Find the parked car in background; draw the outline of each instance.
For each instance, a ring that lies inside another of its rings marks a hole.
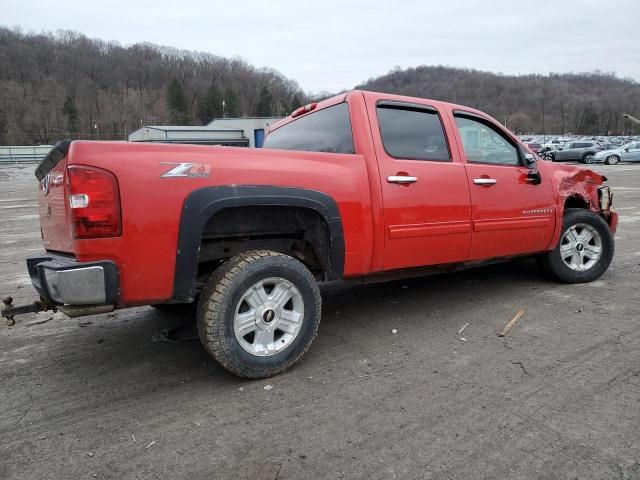
[[[543,146],[539,143],[526,143],[527,147],[534,153],[539,153],[539,152],[542,147]]]
[[[583,163],[593,163],[594,155],[603,149],[596,141],[578,141],[565,144],[561,149],[552,150],[544,153],[543,157],[548,160],[557,161],[580,161]]]
[[[617,164],[621,161],[625,161],[636,162],[640,161],[640,142],[632,142],[618,148],[602,151],[595,154],[593,158],[594,163],[601,163],[603,162],[609,165],[613,165]]]

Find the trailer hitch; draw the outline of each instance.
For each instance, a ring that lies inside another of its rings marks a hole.
[[[11,326],[15,325],[15,315],[19,315],[29,313],[34,313],[43,312],[51,310],[55,313],[57,308],[42,301],[35,301],[31,304],[22,306],[13,306],[13,298],[9,296],[2,300],[4,306],[1,311],[1,317],[6,319],[7,326]]]

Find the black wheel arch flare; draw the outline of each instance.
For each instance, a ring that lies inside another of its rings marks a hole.
[[[307,208],[316,211],[325,221],[329,229],[330,241],[329,267],[326,277],[329,281],[342,278],[344,269],[345,246],[342,222],[337,204],[333,198],[324,193],[313,190],[292,187],[270,186],[218,186],[201,188],[193,191],[185,199],[180,218],[172,302],[191,302],[195,299],[200,243],[205,224],[218,212],[229,207],[263,206],[282,206]]]

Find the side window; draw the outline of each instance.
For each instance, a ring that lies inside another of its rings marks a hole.
[[[519,154],[515,145],[505,137],[502,133],[490,126],[477,120],[468,117],[456,115],[456,121],[460,134],[467,159],[470,163],[484,163],[495,164],[516,165],[520,164]]]
[[[422,109],[418,107],[414,108],[404,106],[400,107],[386,104],[377,107],[377,115],[381,138],[386,152],[394,158],[416,160],[447,161],[451,160],[443,128],[437,111]]]
[[[354,154],[355,152],[348,107],[347,103],[341,103],[304,116],[285,125],[269,133],[264,142],[263,148],[306,151]]]

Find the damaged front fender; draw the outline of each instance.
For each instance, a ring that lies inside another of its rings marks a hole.
[[[547,164],[551,168],[557,194],[558,213],[561,221],[565,208],[587,208],[596,213],[600,214],[607,222],[612,232],[615,233],[618,221],[618,214],[611,210],[611,195],[608,187],[604,185],[607,180],[605,176],[588,169],[574,166],[551,164]],[[603,195],[607,196],[605,203]]]

